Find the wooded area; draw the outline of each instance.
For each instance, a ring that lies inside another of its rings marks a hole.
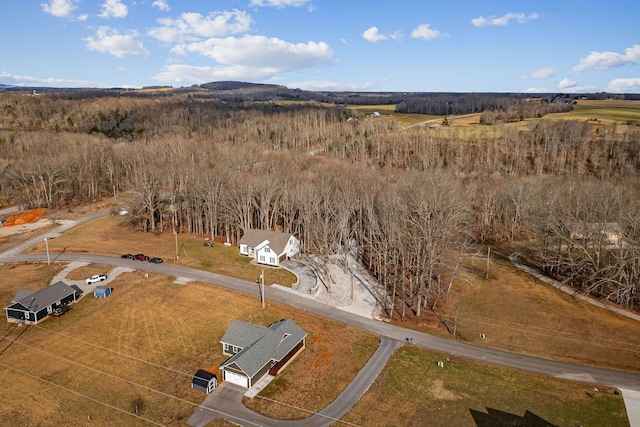
[[[640,128],[573,121],[534,120],[523,126],[494,125],[489,137],[460,128],[401,127],[393,120],[347,120],[351,113],[342,108],[305,104],[279,105],[275,103],[236,104],[184,95],[160,97],[103,96],[99,97],[28,96],[23,93],[0,94],[0,196],[4,204],[22,204],[29,207],[66,208],[102,198],[131,193],[132,226],[138,231],[192,233],[235,242],[246,228],[279,229],[299,236],[303,253],[321,256],[356,252],[386,288],[389,314],[434,308],[448,296],[461,256],[471,245],[525,240],[545,271],[588,293],[637,309],[640,274]],[[615,223],[616,243],[604,238]],[[591,233],[571,234],[577,223]]]

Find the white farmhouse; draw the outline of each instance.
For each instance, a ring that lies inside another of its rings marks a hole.
[[[280,262],[293,257],[299,253],[300,241],[294,236],[290,234],[274,231],[247,229],[239,242],[239,251],[241,255],[253,257],[259,263],[274,266],[280,266]]]

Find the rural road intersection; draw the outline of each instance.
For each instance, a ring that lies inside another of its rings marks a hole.
[[[298,424],[293,421],[281,421],[269,419],[249,410],[242,405],[241,398],[245,390],[236,390],[233,385],[223,384],[215,394],[215,399],[207,399],[201,408],[189,419],[189,424],[195,426],[205,425],[214,418],[223,418],[246,425],[319,426],[332,425],[350,409],[366,391],[395,349],[410,336],[412,344],[447,353],[457,357],[463,357],[550,376],[583,382],[617,387],[623,391],[631,427],[640,427],[640,374],[557,361],[486,348],[410,330],[340,310],[290,292],[268,287],[265,291],[265,298],[326,317],[376,333],[381,336],[381,345],[369,362],[339,397],[325,409]],[[259,289],[255,283],[214,273],[168,264],[154,264],[108,256],[65,253],[52,253],[49,257],[57,262],[81,262],[101,264],[134,269],[194,280],[226,288],[259,298]],[[0,263],[31,262],[47,262],[46,254],[21,254],[25,249],[43,241],[43,237],[37,237],[0,255]],[[78,223],[64,225],[46,234],[60,233]],[[85,218],[83,222],[109,214],[106,212]],[[227,399],[225,404],[220,403],[219,399]],[[236,421],[228,417],[240,417]]]

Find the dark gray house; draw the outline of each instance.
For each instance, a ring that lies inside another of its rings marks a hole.
[[[223,348],[223,354],[232,356],[220,366],[224,380],[245,387],[250,388],[266,374],[275,375],[305,349],[307,333],[300,328],[293,320],[285,319],[274,323],[267,327],[260,326],[234,320],[220,341]]]
[[[192,379],[191,387],[198,390],[209,394],[212,390],[216,388],[217,384],[217,380],[216,375],[200,368],[194,375]]]
[[[78,288],[69,285],[60,281],[39,291],[20,290],[10,305],[5,308],[8,322],[36,324],[47,317],[54,312],[54,310],[63,308],[72,302],[76,302],[80,292]]]

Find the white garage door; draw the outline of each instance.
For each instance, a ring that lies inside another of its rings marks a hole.
[[[228,371],[224,370],[224,379],[229,382],[240,386],[248,388],[248,378],[245,376],[241,375]]]

